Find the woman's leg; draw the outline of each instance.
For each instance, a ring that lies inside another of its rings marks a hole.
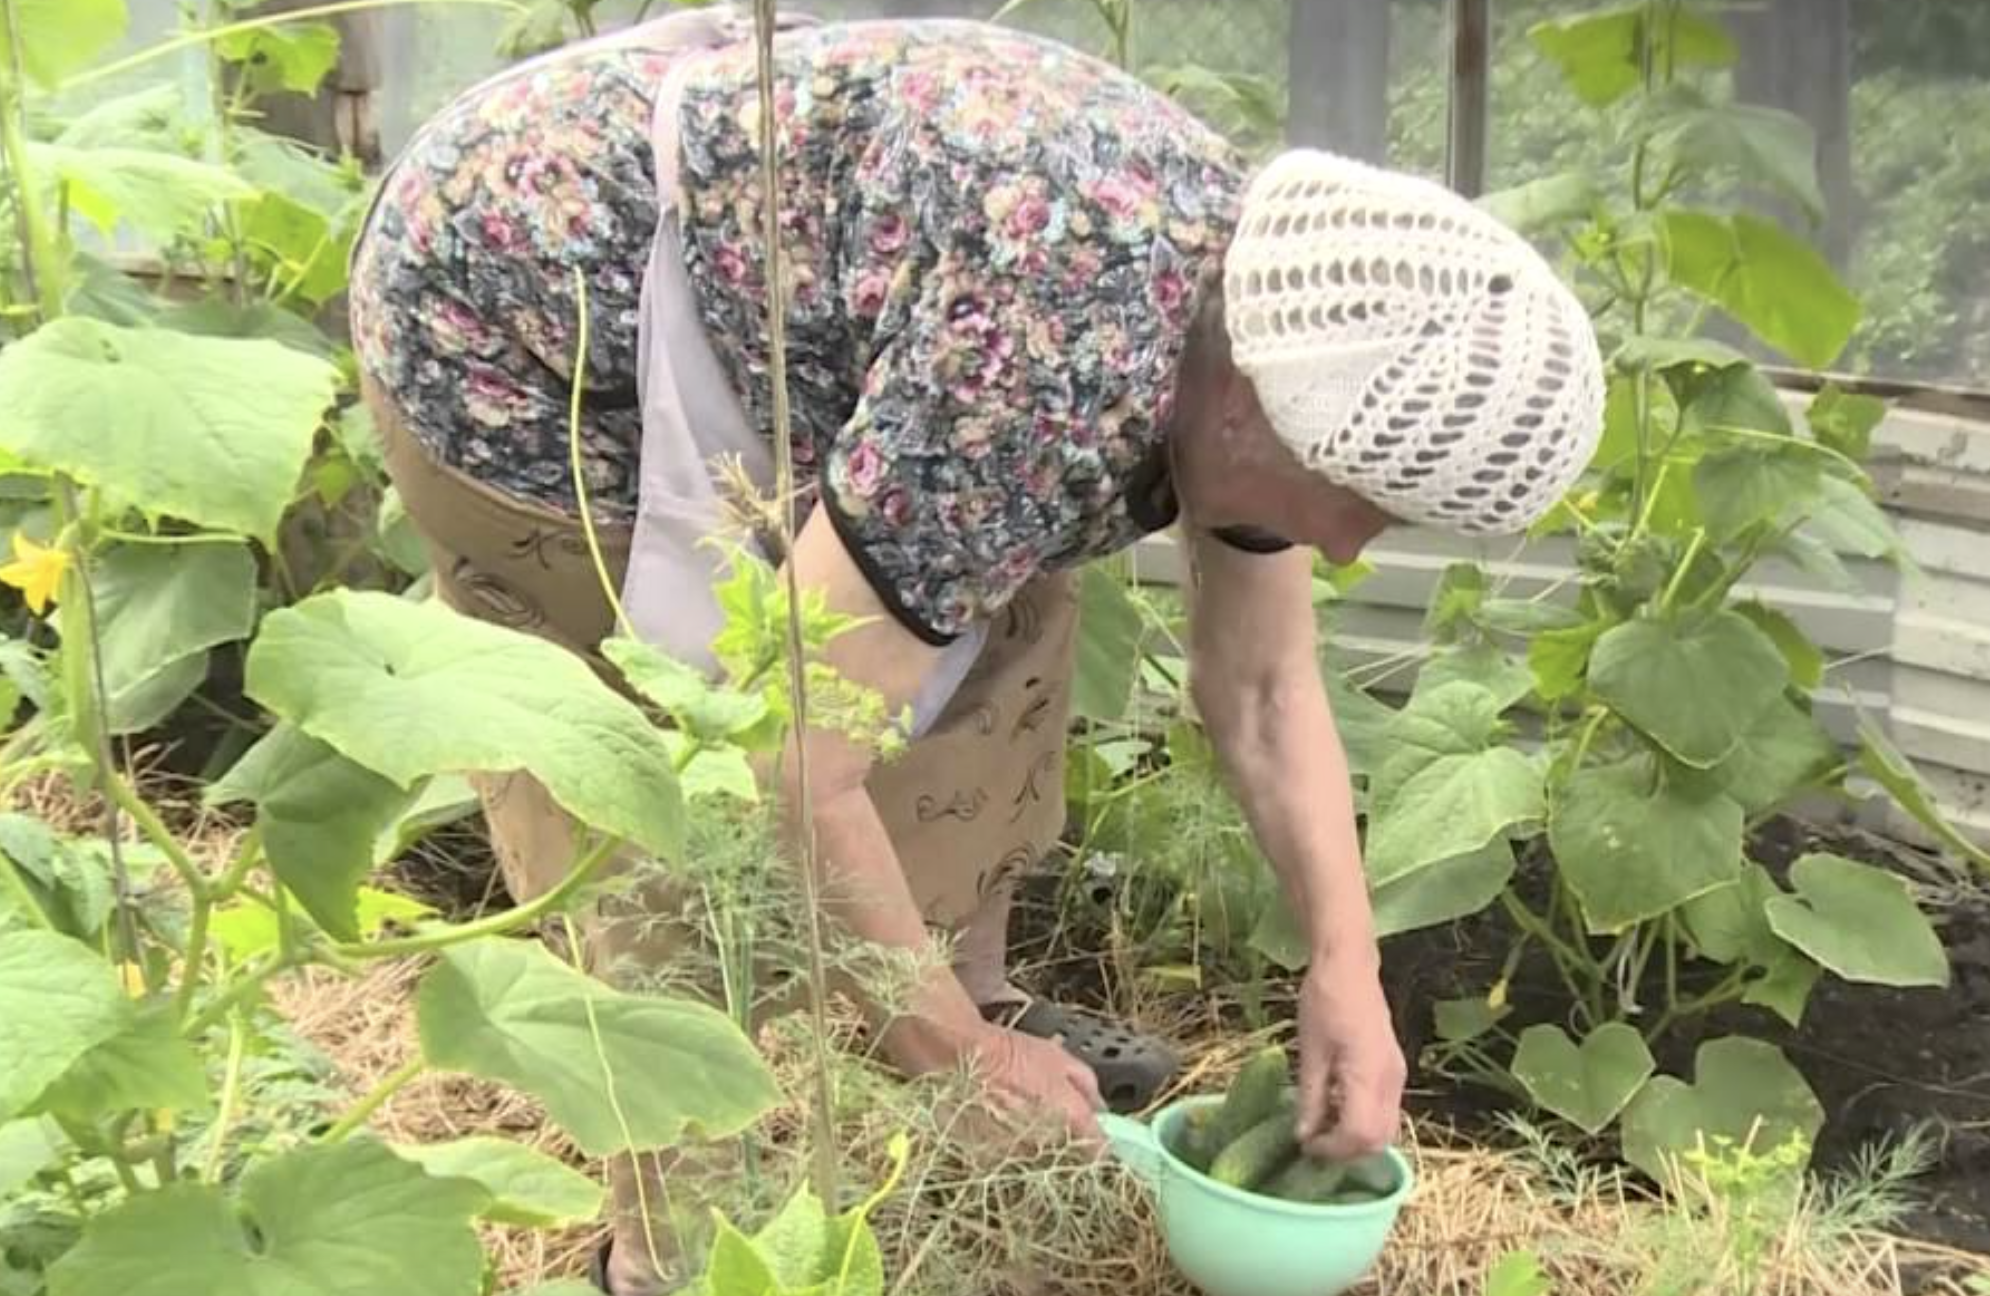
[[[613,630],[613,616],[575,519],[497,493],[461,472],[435,463],[414,441],[392,401],[370,382],[366,394],[386,449],[389,471],[429,549],[438,597],[457,612],[547,639],[590,660],[607,680],[615,677],[592,647]],[[638,993],[682,948],[684,930],[669,920],[681,912],[685,893],[660,869],[632,855],[611,862],[607,875],[636,876],[636,885],[579,919],[580,957],[591,974]],[[525,903],[557,885],[574,866],[578,827],[531,774],[517,772],[473,777],[501,876],[514,902]],[[662,1205],[667,1180],[660,1157],[623,1155],[609,1161],[612,1242],[609,1274],[616,1296],[656,1296],[678,1250]],[[609,527],[600,534],[605,560],[618,574],[629,544],[627,528]]]

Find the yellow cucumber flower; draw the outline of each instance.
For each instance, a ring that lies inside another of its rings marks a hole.
[[[27,606],[37,615],[41,615],[54,600],[72,559],[66,550],[41,545],[17,529],[12,538],[14,561],[0,567],[0,582],[21,590]]]

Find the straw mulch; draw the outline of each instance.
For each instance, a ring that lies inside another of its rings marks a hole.
[[[1113,1167],[1056,1163],[974,1169],[947,1151],[942,1108],[859,1069],[844,1079],[838,1135],[851,1183],[875,1182],[887,1137],[901,1129],[913,1133],[916,1152],[903,1186],[875,1220],[897,1293],[916,1296],[1188,1296],[1189,1288],[1172,1272],[1141,1189]],[[1419,1129],[1410,1138],[1420,1183],[1372,1285],[1377,1292],[1480,1296],[1492,1266],[1521,1248],[1537,1254],[1557,1294],[1748,1291],[1719,1266],[1721,1222],[1703,1214],[1691,1222],[1637,1198],[1607,1177],[1557,1176],[1531,1156],[1476,1147],[1437,1130]],[[1951,1254],[1882,1236],[1839,1234],[1804,1220],[1769,1245],[1755,1290],[1763,1296],[1894,1296],[1917,1292],[1974,1296],[1966,1275],[1990,1272],[1981,1258]],[[319,974],[282,987],[277,1005],[303,1036],[328,1054],[355,1095],[401,1064],[415,1049],[410,998],[418,968],[394,964],[353,980]],[[431,1074],[403,1091],[379,1113],[375,1128],[392,1141],[429,1142],[494,1132],[583,1165],[527,1100],[480,1082]],[[767,1044],[794,1102],[769,1121],[759,1171],[770,1199],[801,1178],[807,1083],[803,1049],[776,1027]],[[584,1273],[599,1230],[548,1233],[492,1227],[487,1240],[507,1284],[517,1286]],[[1200,1051],[1177,1085],[1185,1091],[1218,1086],[1257,1040],[1232,1035]],[[723,1183],[712,1204],[737,1214],[761,1210]],[[1681,1260],[1705,1270],[1679,1287]]]

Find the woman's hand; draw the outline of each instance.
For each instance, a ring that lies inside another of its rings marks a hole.
[[[1407,1067],[1380,982],[1375,959],[1353,953],[1314,962],[1303,982],[1298,1009],[1299,1047],[1299,1135],[1308,1155],[1329,1160],[1351,1160],[1373,1155],[1392,1143],[1398,1131]]]
[[[959,1031],[934,1031],[906,1022],[893,1026],[890,1049],[897,1067],[911,1076],[955,1069],[963,1070],[979,1092],[982,1110],[971,1119],[971,1128],[994,1124],[996,1130],[970,1134],[979,1142],[1009,1142],[1021,1138],[1074,1139],[1085,1146],[1102,1147],[1104,1140],[1096,1115],[1105,1107],[1094,1072],[1056,1042],[985,1022]]]
[[[1096,1114],[1105,1107],[1095,1073],[1056,1042],[992,1024],[972,1041],[963,1060],[990,1103],[1005,1120],[1029,1125],[1053,1119],[1082,1143],[1101,1144],[1104,1140]]]

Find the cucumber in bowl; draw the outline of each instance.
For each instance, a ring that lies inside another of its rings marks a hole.
[[[1200,1105],[1189,1113],[1169,1151],[1191,1169],[1223,1185],[1252,1194],[1311,1205],[1357,1206],[1387,1199],[1398,1189],[1398,1173],[1388,1157],[1378,1156],[1347,1162],[1330,1162],[1308,1156],[1299,1145],[1296,1130],[1296,1098],[1285,1050],[1269,1045],[1252,1056],[1231,1083],[1220,1104]]]

